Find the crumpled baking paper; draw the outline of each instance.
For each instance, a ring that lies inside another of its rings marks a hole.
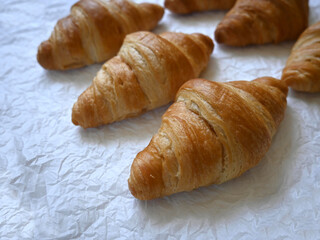
[[[76,1],[53,0],[49,1],[35,0],[0,0],[0,52],[1,56],[0,85],[0,239],[238,239],[320,239],[320,94],[307,94],[290,91],[286,116],[273,140],[271,148],[259,165],[238,178],[221,185],[215,185],[150,201],[138,201],[130,194],[127,185],[130,167],[135,155],[147,145],[160,126],[162,116],[168,105],[138,117],[95,129],[84,130],[71,124],[71,108],[76,99],[90,84],[101,64],[64,72],[43,70],[35,58],[38,45],[49,36],[57,20],[69,14],[70,6]],[[232,48],[216,45],[208,67],[200,77],[215,81],[250,80],[262,76],[280,77],[293,42],[288,42],[277,45],[254,46],[243,48]],[[200,32],[213,37],[214,29],[226,12],[215,11],[184,16],[176,16],[167,11],[159,26],[154,31],[158,33],[165,31]],[[310,24],[320,20],[320,1],[310,0]],[[148,1],[162,4],[164,1]]]

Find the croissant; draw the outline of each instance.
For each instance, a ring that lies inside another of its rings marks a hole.
[[[282,76],[282,80],[289,86],[298,91],[311,92],[320,92],[320,21],[305,30],[293,47],[291,54],[287,61],[286,67],[284,68]]]
[[[308,25],[308,0],[238,0],[234,6],[217,26],[215,33],[215,38],[217,42],[231,46],[244,46],[254,44],[277,43],[288,40],[294,40],[298,38],[300,34]]]
[[[272,138],[284,116],[286,105],[287,87],[279,80],[268,77],[263,77],[250,82],[244,81],[237,81],[225,83],[212,82],[204,79],[197,79],[186,82],[177,93],[176,101],[166,112],[162,118],[162,125],[147,147],[137,155],[132,164],[128,184],[131,192],[137,199],[146,200],[161,197],[184,191],[189,191],[199,187],[214,184],[219,184],[239,176],[249,169],[253,167],[263,158],[271,143]]]
[[[165,0],[165,7],[171,11],[171,12],[179,14],[186,14],[194,12],[206,11],[211,10],[227,10],[231,8],[235,4],[236,0],[208,0],[204,1],[194,0]]]
[[[80,0],[72,6],[70,15],[58,21],[48,41],[42,42],[38,49],[37,60],[42,67],[53,70],[63,70],[77,68],[95,63],[104,61],[116,55],[119,50],[126,35],[130,33],[142,30],[150,30],[154,28],[162,17],[164,13],[164,9],[160,5],[145,3],[137,4],[127,0]]]
[[[206,66],[214,47],[213,42],[209,37],[198,33],[192,34],[188,34],[167,32],[157,35],[150,32],[138,32],[127,35],[121,48],[118,55],[105,63],[95,77],[91,86],[80,95],[72,110],[72,121],[75,125],[79,125],[84,128],[95,127],[138,115],[144,112],[166,104],[173,100],[176,93],[181,85],[188,80],[197,77]]]

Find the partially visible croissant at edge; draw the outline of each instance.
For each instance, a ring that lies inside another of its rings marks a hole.
[[[283,41],[294,40],[298,38],[308,25],[308,19],[309,11],[308,0],[238,0],[234,6],[227,14],[218,25],[215,31],[215,40],[219,43],[231,46],[245,46],[254,44],[278,43]]]
[[[158,24],[164,13],[164,9],[160,6],[156,4],[146,3],[137,4],[129,0],[80,0],[72,6],[70,15],[58,21],[50,37],[47,41],[42,42],[38,49],[37,59],[40,65],[45,68],[51,70],[64,70],[77,68],[95,63],[104,61],[111,58],[116,55],[119,50],[126,35],[133,32],[144,30],[151,30]]]
[[[176,97],[176,101],[166,112],[162,118],[162,123],[158,133],[154,135],[148,146],[136,156],[132,164],[128,184],[131,192],[137,199],[148,200],[184,191],[190,191],[196,188],[213,184],[219,184],[239,176],[249,169],[255,166],[263,157],[271,145],[271,140],[284,116],[286,105],[286,98],[288,90],[285,84],[280,80],[268,77],[263,77],[250,82],[244,81],[238,81],[223,83],[213,82],[201,79],[190,80],[181,87]]]
[[[179,14],[186,14],[194,12],[206,11],[211,10],[227,10],[231,8],[235,4],[236,0],[211,0],[207,1],[191,0],[165,0],[165,7],[171,11],[172,12]]]
[[[72,110],[72,121],[75,125],[79,125],[84,128],[95,127],[138,115],[144,112],[161,106],[173,101],[176,93],[181,85],[190,79],[198,77],[201,72],[207,65],[214,46],[213,41],[207,36],[198,33],[190,34],[168,32],[157,35],[150,32],[138,32],[127,35],[121,48],[118,55],[105,63],[94,79],[91,86],[80,95]]]
[[[287,61],[286,66],[283,71],[282,79],[287,85],[295,90],[299,91],[308,92],[320,92],[320,22],[317,22],[306,29],[295,44]]]

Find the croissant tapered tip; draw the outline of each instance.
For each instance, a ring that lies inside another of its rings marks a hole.
[[[227,36],[227,31],[226,33],[225,29],[217,28],[214,34],[215,38],[215,39],[218,43],[222,43],[226,42]]]
[[[298,84],[296,84],[297,80],[296,81],[296,77],[290,76],[285,76],[283,75],[281,79],[282,82],[284,83],[289,87],[291,87],[295,85],[296,88]],[[299,87],[301,87],[300,85]]]
[[[79,125],[84,128],[86,128],[95,127],[99,125],[96,120],[95,115],[93,99],[93,89],[94,88],[90,87],[82,93],[79,97],[77,101],[74,105],[72,109],[72,121],[74,125]]]
[[[131,169],[130,176],[128,180],[128,187],[132,195],[136,198],[140,200],[148,200],[151,198],[147,196],[146,196],[145,192],[149,193],[148,192],[150,191],[145,191],[148,187],[148,181],[145,181],[145,179],[144,175],[140,169],[139,162],[140,164],[140,161],[135,159],[133,163],[132,164]]]
[[[199,33],[193,33],[192,35],[194,36],[204,43],[208,50],[209,55],[210,54],[212,53],[214,48],[214,44],[211,38],[206,35]]]
[[[128,180],[128,186],[130,191],[135,198],[142,200],[149,200],[163,196],[163,192],[162,191],[164,187],[163,185],[162,172],[162,161],[159,161],[159,155],[157,151],[151,140],[151,142],[148,147],[143,151],[138,154],[134,160],[131,167],[130,176]]]
[[[225,44],[231,46],[242,46],[246,45],[238,41],[238,37],[236,37],[236,31],[237,30],[226,27],[220,27],[218,26],[214,34],[215,40],[220,44]]]
[[[287,96],[288,92],[288,88],[284,81],[282,81],[278,79],[271,77],[262,77],[255,80],[253,81],[257,81],[265,84],[271,86],[278,88],[281,92]]]
[[[311,81],[310,83],[308,80],[309,79],[302,79],[295,75],[287,74],[289,75],[284,74],[282,77],[281,81],[289,87],[295,90],[296,91],[305,92],[309,92],[311,93],[320,91],[320,87],[313,86]]]
[[[72,123],[75,125],[79,125],[78,118],[79,120],[79,113],[80,113],[79,109],[78,102],[76,102],[73,107],[72,110]]]
[[[50,41],[45,41],[41,43],[38,49],[37,58],[39,64],[44,68],[49,70],[53,70],[56,69],[56,68],[53,57],[53,52],[52,45]]]
[[[172,0],[165,0],[164,4],[165,8],[169,9],[170,11],[174,13],[183,14],[188,13],[188,11],[186,7],[185,8],[185,4],[180,1]]]
[[[164,8],[157,4],[147,3],[141,3],[140,6],[140,10],[145,12],[149,23],[152,22],[153,24],[152,28],[154,28],[162,18],[164,14]]]
[[[227,19],[225,19],[218,25],[214,33],[215,40],[220,44],[224,44],[229,46],[242,47],[254,43],[255,39],[252,39],[251,33],[248,31],[251,29],[247,29],[246,26],[244,27],[240,24],[241,22],[240,20],[236,22],[234,21],[230,21]],[[246,38],[241,38],[238,36],[244,36],[242,35],[246,35]]]

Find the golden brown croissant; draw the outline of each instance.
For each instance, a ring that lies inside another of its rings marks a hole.
[[[283,71],[282,80],[286,82],[286,84],[294,89],[299,91],[310,92],[320,92],[320,21],[306,29],[295,44],[292,50],[291,54]]]
[[[107,60],[116,55],[119,50],[126,35],[133,32],[143,30],[152,30],[163,16],[164,10],[160,5],[145,3],[137,4],[128,0],[80,0],[72,6],[70,15],[58,21],[49,39],[41,43],[39,47],[37,57],[38,61],[43,68],[54,70],[61,70],[77,68],[87,65]]]
[[[150,32],[137,32],[127,36],[117,56],[106,62],[102,67],[95,77],[91,86],[83,93],[82,93],[73,107],[72,114],[72,120],[75,125],[79,125],[85,128],[98,126],[138,115],[148,110],[153,109],[166,104],[173,100],[176,93],[180,86],[188,80],[197,77],[206,66],[213,50],[213,41],[208,37],[202,34],[164,33],[157,35]]]
[[[217,42],[232,46],[244,46],[254,44],[277,43],[284,41],[297,39],[300,34],[308,25],[308,0],[238,0],[232,9],[227,14],[217,27],[215,33],[215,38]]]
[[[186,14],[194,12],[206,11],[211,10],[226,10],[231,8],[235,4],[236,0],[207,0],[203,1],[195,0],[165,0],[165,7],[171,11],[172,12],[179,14]]]
[[[162,118],[162,124],[158,132],[152,139],[149,145],[136,156],[131,167],[130,177],[128,181],[130,191],[138,199],[147,200],[183,191],[189,191],[199,187],[214,184],[218,184],[239,176],[249,169],[255,166],[263,157],[269,148],[273,136],[283,118],[286,106],[287,87],[279,80],[268,77],[264,77],[251,82],[239,81],[224,83],[219,83],[201,79],[190,80],[181,87],[176,97],[176,101],[166,112]]]

